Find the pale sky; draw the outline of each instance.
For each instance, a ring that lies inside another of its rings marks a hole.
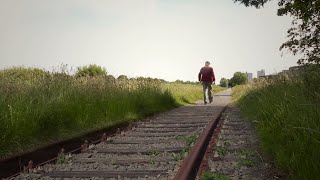
[[[173,81],[178,79],[186,81],[196,81],[198,72],[207,60],[211,62],[218,84],[221,77],[231,78],[235,71],[252,72],[256,77],[257,71],[264,68],[267,74],[276,73],[295,65],[298,58],[288,55],[281,57],[280,46],[286,39],[287,31],[291,24],[291,19],[287,17],[280,17],[276,16],[277,0],[268,3],[264,9],[247,8],[242,5],[234,4],[232,0],[0,0],[0,69],[15,66],[37,67],[49,70],[62,64],[67,64],[75,68],[82,65],[95,64],[100,65],[106,68],[109,74],[116,76],[123,74],[130,77],[145,76]]]

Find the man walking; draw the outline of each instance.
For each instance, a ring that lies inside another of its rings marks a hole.
[[[212,83],[215,82],[215,76],[213,70],[213,68],[209,66],[211,62],[207,61],[205,63],[205,66],[201,68],[200,73],[199,71],[198,78],[201,83],[202,81],[203,89],[204,99],[204,103],[207,104],[206,97],[206,89],[208,89],[209,104],[210,103],[211,103],[213,99],[212,94]]]

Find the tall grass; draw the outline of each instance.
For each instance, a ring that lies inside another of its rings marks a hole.
[[[233,94],[237,102],[241,109],[256,125],[258,133],[261,139],[263,149],[274,158],[277,166],[288,173],[290,179],[316,179],[320,177],[320,85],[320,66],[313,66],[311,67],[306,67],[306,71],[295,77],[291,78],[284,76],[271,80],[262,80],[245,85],[235,87]]]
[[[187,103],[191,103],[201,98],[201,85],[194,85],[166,83],[150,78],[141,78],[117,80],[111,76],[82,77],[69,75],[65,71],[55,72],[47,72],[40,69],[26,68],[11,68],[0,71],[0,158],[47,142],[72,136],[88,130],[104,127],[108,127],[121,122],[136,120],[151,114],[167,110]]]
[[[180,105],[184,105],[193,103],[198,100],[201,99],[203,99],[202,89],[202,85],[198,84],[190,84],[172,83],[166,83],[162,85],[162,88],[165,90],[169,90],[176,102],[177,103]],[[212,91],[214,93],[221,91],[225,89],[227,89],[219,86],[215,86],[214,84]]]

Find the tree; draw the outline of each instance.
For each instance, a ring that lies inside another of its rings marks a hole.
[[[115,81],[117,79],[115,77],[111,75],[107,75],[106,78],[111,81]]]
[[[81,67],[78,67],[78,69],[76,73],[76,76],[80,77],[85,76],[100,76],[104,75],[105,76],[107,75],[107,71],[103,68],[100,66],[93,64],[90,65]]]
[[[236,72],[230,80],[232,84],[232,86],[241,85],[247,83],[247,77],[246,73]]]
[[[228,87],[228,80],[225,78],[221,78],[220,82],[220,86],[223,87]]]
[[[175,83],[178,83],[183,84],[184,82],[183,81],[178,79],[178,80],[175,81]]]
[[[128,77],[125,75],[122,75],[118,76],[117,80],[128,80]]]
[[[288,15],[293,17],[292,26],[288,31],[287,39],[288,38],[287,42],[285,42],[280,46],[280,50],[286,49],[295,55],[297,54],[301,54],[304,56],[298,60],[298,64],[320,64],[320,0],[278,0],[279,8],[277,12],[278,16]],[[238,2],[242,3],[246,6],[253,6],[259,8],[263,6],[266,2],[271,0],[234,0],[234,2]]]

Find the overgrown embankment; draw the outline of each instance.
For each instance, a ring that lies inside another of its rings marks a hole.
[[[320,66],[314,66],[312,67],[307,67],[300,75],[290,78],[287,76],[280,76],[275,79],[269,80],[261,80],[245,85],[235,87],[233,93],[234,98],[244,114],[248,116],[256,125],[258,133],[261,139],[262,147],[271,157],[275,159],[276,165],[289,174],[290,179],[315,179],[320,177],[320,158],[319,154],[320,150]]]
[[[111,76],[79,77],[69,75],[63,72],[47,72],[40,69],[22,68],[11,68],[4,70],[0,70],[0,158],[47,142],[70,137],[89,130],[105,127],[109,127],[120,122],[137,120],[151,114],[167,110],[187,103],[191,103],[201,98],[202,94],[201,85],[168,83],[156,79],[146,78],[122,79],[118,80]],[[219,90],[217,87],[213,90]]]

